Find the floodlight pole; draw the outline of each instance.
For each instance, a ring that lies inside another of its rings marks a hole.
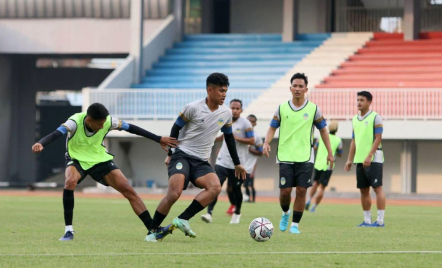
[[[296,39],[296,35],[298,32],[298,23],[299,1],[297,0],[283,0],[283,23],[282,38],[283,42],[291,42],[295,40]]]
[[[138,84],[140,83],[143,71],[142,55],[143,45],[143,0],[131,0],[130,21],[131,40],[130,49],[130,56],[134,57],[134,62],[133,83]]]

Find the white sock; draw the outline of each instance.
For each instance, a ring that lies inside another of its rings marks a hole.
[[[295,226],[298,227],[299,225],[299,223],[292,222],[291,225],[291,226]]]
[[[283,211],[283,215],[289,215],[290,214],[290,210],[286,212]]]
[[[306,203],[306,204],[310,204],[311,202],[311,198],[308,198],[307,202]]]
[[[71,225],[67,225],[69,226],[65,226],[65,233],[69,231],[73,232],[74,230],[73,231],[73,226]]]
[[[317,206],[317,204],[313,204],[312,207],[312,209],[315,209]]]
[[[364,222],[368,224],[371,224],[371,211],[363,211],[364,217]]]
[[[381,225],[384,223],[384,218],[385,210],[378,210],[377,222]]]

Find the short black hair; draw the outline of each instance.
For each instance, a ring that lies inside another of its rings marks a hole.
[[[243,104],[241,100],[237,99],[233,99],[230,101],[230,105],[232,102],[239,102],[241,106],[242,109],[243,105]]]
[[[99,120],[106,119],[109,114],[108,110],[107,109],[103,104],[99,103],[94,103],[90,105],[87,110],[87,115],[91,118],[97,120]]]
[[[256,121],[257,119],[257,117],[253,114],[251,114],[247,116],[247,118],[251,117],[255,119]]]
[[[361,96],[366,97],[367,101],[372,101],[373,97],[371,93],[367,91],[361,91],[357,93],[357,96]]]
[[[206,87],[208,87],[210,85],[225,86],[229,87],[230,83],[227,75],[220,73],[211,73],[207,78],[206,83]]]
[[[308,77],[303,73],[298,73],[294,74],[291,78],[290,82],[292,85],[293,80],[296,79],[303,79],[305,83],[306,87],[308,84]]]

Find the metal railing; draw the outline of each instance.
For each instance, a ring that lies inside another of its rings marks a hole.
[[[182,90],[160,89],[116,89],[94,90],[88,89],[83,91],[84,97],[83,107],[88,107],[91,103],[98,102],[106,106],[111,114],[121,119],[131,119],[135,120],[140,119],[174,119],[186,104],[196,100],[204,98],[207,94],[206,90]],[[230,99],[239,99],[243,101],[244,108],[252,101],[258,97],[264,91],[260,90],[228,90],[227,97],[225,103],[229,103]]]
[[[373,97],[372,109],[381,115],[383,119],[400,120],[405,120],[412,119],[423,120],[442,119],[442,89],[393,89],[388,89],[319,89],[313,92],[309,93],[309,99],[320,107],[321,111],[327,119],[333,119],[350,120],[357,112],[356,93],[361,90],[366,90],[372,93]]]
[[[30,0],[26,1],[14,0],[0,0],[0,18],[17,19],[30,19],[71,18],[92,18],[115,19],[126,19],[130,18],[130,6],[131,0]],[[144,0],[144,18],[149,19],[158,19],[167,17],[171,12],[170,0]]]

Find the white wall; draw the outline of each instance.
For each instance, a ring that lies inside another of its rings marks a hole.
[[[235,0],[231,2],[230,27],[232,33],[282,33],[282,16],[283,0],[274,0],[270,1],[266,0]]]
[[[129,53],[130,43],[130,20],[126,19],[113,19],[109,20],[101,19],[29,19],[25,20],[11,19],[0,19],[0,53],[24,53],[28,54],[47,53],[61,54],[72,53]],[[144,23],[144,38],[147,39],[161,24],[163,20],[146,20]]]

